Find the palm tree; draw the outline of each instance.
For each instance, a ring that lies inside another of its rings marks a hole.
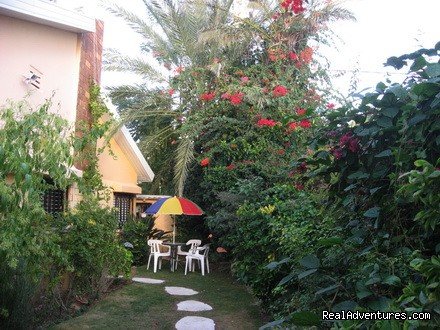
[[[259,47],[275,47],[283,43],[293,50],[301,49],[312,35],[318,36],[319,27],[327,21],[351,18],[350,13],[338,7],[336,3],[330,1],[324,5],[319,1],[310,1],[309,7],[312,9],[308,15],[296,15],[286,19],[292,21],[278,32],[273,30],[273,16],[277,11],[278,1],[263,0],[250,2],[253,10],[249,17],[241,18],[233,15],[232,10],[233,0],[143,0],[148,21],[118,5],[113,5],[107,9],[123,19],[138,33],[145,39],[141,47],[142,51],[150,56],[150,61],[140,58],[132,58],[124,56],[113,50],[106,52],[105,69],[133,72],[141,75],[147,82],[141,85],[126,85],[110,88],[110,96],[121,112],[123,121],[129,123],[129,127],[141,142],[141,148],[145,154],[152,154],[160,170],[157,173],[158,181],[167,181],[170,170],[170,166],[174,166],[174,181],[177,194],[182,195],[189,168],[194,159],[194,140],[200,127],[196,118],[190,124],[191,114],[199,107],[198,98],[191,89],[193,84],[205,84],[206,88],[215,81],[215,77],[221,74],[222,67],[246,65],[254,50]],[[175,79],[171,76],[171,71],[181,71],[185,67],[202,67],[212,72],[205,74],[205,79],[194,80],[190,78],[186,85],[186,93],[179,89],[179,96],[174,96],[171,90],[166,89]],[[163,154],[170,151],[170,140],[175,142],[171,148],[176,150],[174,162],[170,162]],[[164,74],[157,64],[166,67],[169,71]],[[222,63],[213,62],[214,58],[222,58]]]
[[[163,152],[169,139],[176,139],[176,156],[174,174],[177,194],[181,196],[190,163],[193,159],[193,143],[188,135],[180,136],[176,131],[179,116],[189,111],[189,103],[183,104],[183,99],[166,97],[160,93],[169,78],[170,73],[165,74],[157,68],[157,62],[170,70],[191,66],[205,66],[224,52],[233,39],[228,33],[231,20],[230,10],[233,0],[187,1],[175,1],[171,0],[153,1],[143,0],[148,21],[118,5],[112,5],[106,9],[123,19],[146,40],[142,45],[142,51],[155,57],[156,61],[147,61],[141,58],[134,58],[123,56],[113,49],[106,52],[104,64],[106,69],[136,73],[141,75],[147,83],[140,85],[126,85],[110,88],[110,96],[122,113],[122,121],[130,123],[129,127],[142,142],[141,147],[146,154]],[[169,173],[168,167],[173,163],[164,161],[158,175]],[[234,50],[244,47],[238,46]]]

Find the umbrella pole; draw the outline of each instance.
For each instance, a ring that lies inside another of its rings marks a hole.
[[[173,243],[175,243],[176,228],[175,221],[175,217],[173,214],[172,218],[173,216]]]

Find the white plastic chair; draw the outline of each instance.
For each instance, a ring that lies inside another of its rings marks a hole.
[[[168,246],[163,245],[161,240],[152,240],[152,239],[147,242],[150,247],[150,253],[147,265],[147,269],[149,269],[150,262],[152,257],[154,258],[154,273],[156,273],[158,264],[159,264],[159,269],[161,269],[162,259],[162,257],[167,257],[165,256],[171,257],[171,248]],[[162,253],[160,247],[164,247],[169,251],[163,252]]]
[[[195,251],[195,249],[201,245],[201,240],[197,239],[191,239],[186,242],[187,247],[189,244],[190,246],[188,251],[183,251],[181,248],[181,246],[178,246],[177,250],[176,261],[176,267],[177,269],[178,257],[179,255],[183,256],[187,256],[191,251]]]
[[[203,277],[205,274],[204,269],[205,271],[205,264],[208,273],[210,272],[209,267],[209,259],[208,261],[209,248],[210,244],[206,244],[205,246],[199,247],[194,251],[190,251],[190,252],[186,257],[185,271],[185,275],[187,275],[188,266],[193,272],[194,270],[194,266],[192,263],[193,260],[197,260],[199,262],[202,274]]]

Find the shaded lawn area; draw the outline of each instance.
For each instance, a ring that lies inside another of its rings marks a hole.
[[[154,274],[152,270],[146,270],[146,266],[138,267],[136,276],[166,280],[164,284],[151,284],[133,283],[125,286],[118,290],[111,293],[83,314],[54,326],[53,329],[100,329],[104,328],[117,329],[175,329],[175,323],[184,316],[201,316],[213,319],[216,325],[216,329],[256,329],[264,323],[256,299],[242,286],[236,283],[226,271],[214,270],[209,274],[202,276],[200,272],[192,272],[185,276],[181,264],[175,274],[169,270],[168,263],[164,263],[161,270]],[[177,303],[185,300],[197,300],[213,306],[213,311],[193,312],[177,311]],[[181,286],[197,290],[199,294],[192,296],[172,296],[165,292],[165,286]]]

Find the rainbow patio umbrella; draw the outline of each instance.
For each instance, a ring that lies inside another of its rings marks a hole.
[[[198,205],[187,199],[182,197],[178,197],[168,197],[162,198],[157,201],[144,212],[150,215],[203,215],[203,212]],[[175,241],[175,217],[173,216],[173,244]]]

